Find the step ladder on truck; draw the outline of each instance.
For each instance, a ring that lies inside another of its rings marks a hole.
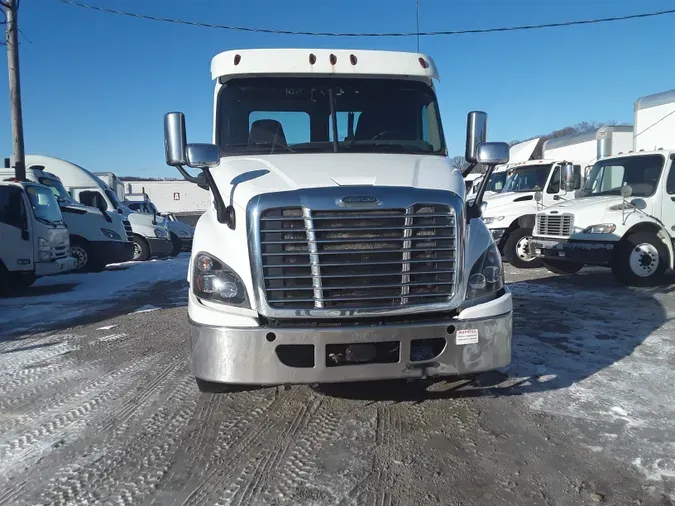
[[[69,255],[69,234],[57,201],[50,189],[44,185],[12,179],[0,181],[0,255],[0,293],[10,294],[30,286],[40,277],[68,272],[75,268],[76,260]]]
[[[482,194],[468,203],[464,175],[450,164],[434,84],[439,77],[434,61],[425,54],[386,51],[309,49],[230,50],[213,57],[210,71],[215,82],[213,144],[187,144],[184,114],[177,112],[167,113],[164,124],[166,161],[189,181],[211,190],[212,203],[197,222],[187,278],[189,283],[190,368],[201,391],[223,391],[230,385],[315,384],[401,378],[468,375],[501,368],[511,362],[512,298],[504,279],[501,257],[481,217]],[[486,142],[487,114],[474,111],[468,115],[466,160],[471,164],[468,173],[481,163],[489,169],[509,161],[507,143]],[[199,169],[198,176],[188,173],[187,168]]]

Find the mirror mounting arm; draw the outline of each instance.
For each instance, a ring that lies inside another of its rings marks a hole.
[[[236,217],[234,208],[232,205],[226,206],[222,198],[222,196],[209,169],[205,167],[202,170],[211,191],[213,195],[217,219],[219,223],[227,224],[227,225],[231,230],[235,230],[236,226]]]
[[[469,166],[462,171],[462,176],[465,177],[475,169],[475,168],[478,164],[477,162],[473,162],[469,164]]]
[[[177,170],[180,172],[184,179],[190,182],[195,184],[199,184],[199,178],[197,177],[192,176],[186,171],[184,167],[180,165],[176,165]]]
[[[480,218],[482,214],[481,206],[482,204],[484,193],[485,193],[488,181],[492,173],[496,167],[496,165],[489,164],[482,180],[479,185],[476,196],[472,204],[468,206],[466,215],[467,223],[471,220],[475,218]]]

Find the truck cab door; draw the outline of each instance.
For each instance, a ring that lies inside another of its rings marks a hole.
[[[662,201],[661,210],[661,216],[659,217],[671,236],[671,239],[675,237],[675,161],[670,159],[670,165],[668,174],[666,180],[666,190],[663,194],[661,201]]]
[[[543,202],[546,207],[560,203],[566,200],[574,199],[576,192],[582,187],[583,179],[581,165],[574,165],[574,173],[575,191],[571,192],[567,192],[562,189],[562,169],[560,164],[555,164],[552,169],[549,179],[547,183],[546,190],[543,194]]]
[[[71,190],[72,195],[75,200],[86,206],[97,208],[104,214],[108,209],[107,201],[98,189],[92,188],[88,188],[84,189],[80,188],[76,188]]]
[[[18,271],[33,270],[34,256],[34,244],[28,210],[26,204],[26,198],[22,189],[17,186],[0,186],[0,236],[2,240],[0,244],[0,258],[9,271]]]

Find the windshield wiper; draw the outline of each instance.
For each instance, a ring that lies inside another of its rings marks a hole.
[[[396,143],[358,143],[360,144],[349,143],[346,147],[350,150],[356,150],[361,149],[369,151],[377,152],[377,150],[387,150],[405,154],[416,154],[421,153],[428,154],[433,153],[433,151],[412,145]]]
[[[58,222],[52,221],[43,217],[37,216],[36,215],[36,219],[40,222],[47,225],[56,226],[60,224],[62,222]]]
[[[242,143],[226,144],[222,147],[227,148],[256,148],[260,150],[266,147],[265,151],[269,150],[269,153],[261,153],[264,154],[276,154],[276,148],[280,148],[284,149],[288,152],[293,153],[297,153],[287,145],[283,144],[274,144],[259,142],[254,143]],[[272,148],[274,148],[275,152],[272,152]],[[242,153],[245,154],[251,154],[249,153]],[[261,154],[260,152],[255,154]]]

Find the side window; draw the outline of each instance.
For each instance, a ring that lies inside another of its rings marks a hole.
[[[667,180],[666,186],[666,190],[668,194],[675,194],[675,161],[671,161],[671,165],[669,170],[669,174]]]
[[[27,229],[27,219],[26,210],[22,196],[22,190],[16,187],[8,186],[0,186],[0,223],[23,229]]]
[[[79,198],[80,202],[86,206],[97,208],[103,211],[108,209],[107,203],[100,193],[96,191],[84,191],[79,194]]]
[[[581,188],[582,186],[582,175],[581,166],[579,165],[574,165],[574,189],[577,190]]]
[[[298,111],[255,111],[250,113],[249,118],[249,143],[262,145],[269,144],[290,145],[311,142],[310,116],[306,112]]]
[[[556,166],[552,174],[550,182],[546,192],[549,194],[555,194],[559,193],[561,185],[561,173],[560,166]]]

